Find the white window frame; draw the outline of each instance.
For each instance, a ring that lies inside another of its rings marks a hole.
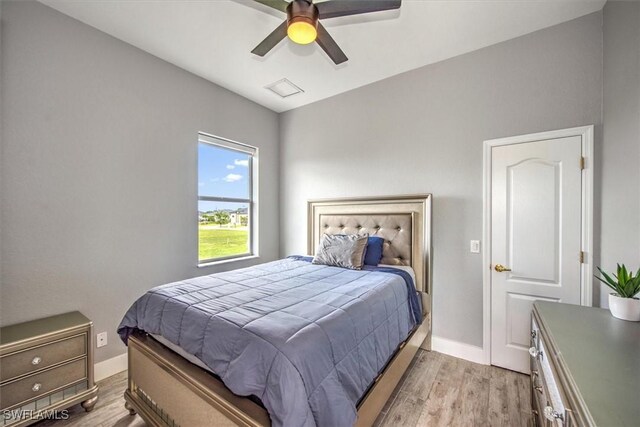
[[[199,229],[198,232],[198,256],[197,263],[198,267],[204,267],[217,264],[257,257],[257,230],[258,226],[257,193],[257,168],[258,148],[242,143],[225,138],[201,132],[198,135],[198,146],[203,143],[249,155],[248,173],[249,187],[249,199],[211,196],[200,196],[197,188],[197,202],[204,201],[242,203],[248,203],[249,220],[248,224],[249,232],[249,243],[248,241],[249,252],[241,254],[202,260],[199,259]],[[200,224],[196,222],[197,228]]]

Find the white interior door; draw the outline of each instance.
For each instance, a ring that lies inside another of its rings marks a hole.
[[[532,305],[535,300],[543,300],[577,304],[581,302],[582,173],[581,169],[582,143],[580,135],[568,137],[492,147],[491,154],[491,363],[512,370],[529,373],[529,358],[530,320]]]

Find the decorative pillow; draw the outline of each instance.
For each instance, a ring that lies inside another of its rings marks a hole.
[[[358,270],[362,269],[364,258],[364,254],[368,240],[368,234],[358,235],[330,235],[324,234],[318,247],[312,263],[334,266]]]
[[[384,239],[380,237],[374,236],[369,236],[367,245],[365,253],[364,264],[367,265],[377,266],[380,262],[383,255],[383,251]]]

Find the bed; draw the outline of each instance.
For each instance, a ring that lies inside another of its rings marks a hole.
[[[372,425],[419,347],[430,348],[431,295],[430,290],[431,195],[308,201],[308,252],[313,253],[323,235],[368,234],[384,238],[382,262],[387,267],[373,266],[358,270],[312,264],[307,256],[292,257],[252,267],[187,280],[155,288],[136,301],[123,320],[118,332],[128,344],[129,384],[124,396],[130,413],[139,413],[148,425],[167,426],[182,425],[309,426]],[[409,266],[414,278],[405,271]]]

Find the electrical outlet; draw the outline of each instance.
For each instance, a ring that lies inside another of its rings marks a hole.
[[[470,243],[470,252],[473,253],[480,253],[480,241],[478,240],[471,240]]]
[[[96,344],[98,348],[106,346],[108,341],[107,340],[107,333],[106,331],[104,332],[98,333],[97,336]]]

